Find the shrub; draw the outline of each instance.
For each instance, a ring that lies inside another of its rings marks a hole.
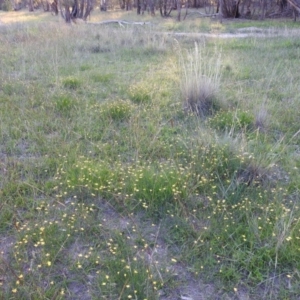
[[[72,109],[73,109],[75,101],[68,95],[61,95],[55,97],[55,107],[56,111],[65,116],[69,116]]]
[[[80,71],[86,71],[91,69],[91,66],[83,64],[83,65],[80,66]]]
[[[253,128],[254,124],[254,117],[249,112],[245,111],[235,110],[237,111],[221,111],[219,112],[209,120],[210,127],[211,126],[219,130],[248,130]]]
[[[62,80],[64,81],[62,82],[64,87],[67,88],[71,89],[75,89],[79,88],[81,84],[80,80],[74,77],[68,77]]]
[[[141,83],[142,84],[139,84],[131,85],[129,89],[129,96],[132,101],[138,104],[150,102],[151,101],[150,90],[148,87]]]
[[[113,74],[104,74],[94,73],[93,75],[92,73],[91,79],[95,82],[108,83],[112,80],[113,76]]]
[[[104,103],[101,107],[101,112],[102,116],[106,117],[119,121],[127,119],[130,117],[133,107],[133,106],[129,101],[125,100],[118,99],[111,102]]]

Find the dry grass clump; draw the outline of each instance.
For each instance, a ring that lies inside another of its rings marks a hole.
[[[250,164],[245,168],[241,168],[237,173],[237,178],[236,180],[237,184],[245,184],[248,186],[252,185],[252,184],[256,186],[265,182],[267,182],[268,177],[267,176],[267,170],[260,166],[252,164]]]
[[[261,106],[255,111],[254,116],[255,120],[254,121],[254,125],[259,131],[264,132],[267,130],[268,122],[268,112],[264,106]]]
[[[220,79],[221,59],[220,54],[216,52],[208,57],[204,52],[205,50],[200,48],[196,42],[194,49],[188,52],[185,58],[181,52],[180,54],[180,67],[182,74],[181,73],[180,86],[181,94],[185,109],[195,112],[200,116],[205,116],[211,113],[214,108],[218,107],[217,100],[216,100],[220,85]]]
[[[158,34],[153,32],[146,27],[141,28],[131,27],[121,28],[111,27],[103,27],[101,31],[94,35],[93,39],[87,43],[80,45],[79,49],[84,52],[88,51],[93,54],[114,52],[118,49],[131,50],[149,55],[153,55],[161,53],[165,53],[168,49],[168,43],[170,39],[164,34]]]

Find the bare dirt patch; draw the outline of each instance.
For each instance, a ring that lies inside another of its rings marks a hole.
[[[210,38],[231,39],[236,38],[260,38],[283,37],[293,37],[300,36],[300,29],[276,29],[272,28],[268,29],[262,29],[254,27],[249,27],[247,28],[243,28],[239,29],[234,33],[190,33],[186,32],[164,33],[167,34],[179,37],[181,36],[186,37],[195,38],[199,38],[203,37]]]
[[[12,274],[13,270],[10,266],[9,256],[11,252],[14,245],[14,238],[10,236],[3,236],[1,237],[0,238],[0,290],[2,286],[4,293],[7,289],[6,283],[7,285],[11,279]]]
[[[225,294],[223,290],[217,290],[213,283],[205,283],[201,278],[201,274],[196,276],[189,271],[186,265],[179,261],[175,263],[172,260],[174,249],[169,245],[165,241],[166,230],[163,223],[154,223],[143,214],[125,216],[116,211],[109,203],[105,203],[102,199],[98,206],[103,217],[102,222],[103,227],[112,230],[118,230],[127,232],[130,235],[132,244],[136,238],[143,238],[148,242],[149,246],[145,251],[138,253],[138,256],[145,261],[148,266],[157,274],[161,277],[162,281],[167,280],[172,280],[171,288],[167,283],[158,293],[158,300],[192,300],[225,299],[233,299]],[[237,293],[235,299],[240,300],[250,300],[249,294],[245,291]],[[68,287],[75,294],[75,290],[79,288],[75,283]],[[168,270],[169,275],[165,278],[166,274],[161,270]],[[84,289],[83,287],[80,289],[81,293]]]

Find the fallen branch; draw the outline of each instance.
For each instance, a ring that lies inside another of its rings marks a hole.
[[[187,14],[186,14],[185,18],[190,15],[197,14],[201,16],[199,17],[215,17],[219,15],[218,13],[211,14],[207,14],[199,12],[191,12]]]
[[[107,21],[97,22],[87,22],[87,24],[98,25],[112,24],[116,23],[123,27],[125,26],[123,25],[149,25],[152,23],[148,22],[131,22],[123,20],[105,20]]]
[[[288,0],[288,2],[299,14],[300,12],[300,1],[298,0]]]

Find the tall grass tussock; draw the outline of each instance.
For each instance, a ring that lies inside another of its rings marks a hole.
[[[220,86],[221,68],[221,54],[217,50],[208,56],[208,53],[203,53],[206,51],[205,46],[195,43],[194,49],[190,50],[185,53],[179,49],[179,55],[180,59],[179,63],[181,71],[180,87],[185,109],[193,111],[202,117],[212,113],[212,111],[218,107],[218,99],[217,99]]]

